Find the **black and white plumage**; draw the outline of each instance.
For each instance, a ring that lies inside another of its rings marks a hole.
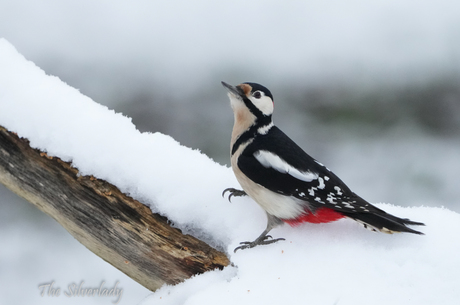
[[[423,224],[391,215],[367,202],[349,189],[342,180],[323,165],[311,157],[277,127],[273,124],[272,117],[274,108],[273,95],[266,87],[255,83],[244,83],[237,86],[232,86],[222,82],[223,86],[227,88],[235,119],[231,140],[231,165],[238,181],[242,187],[243,191],[232,188],[223,191],[231,193],[228,197],[248,195],[258,203],[267,213],[268,221],[266,230],[253,242],[245,242],[234,250],[249,248],[259,245],[272,243],[282,239],[272,239],[267,233],[273,228],[283,223],[294,225],[304,222],[320,223],[334,221],[345,217],[355,220],[369,229],[386,233],[403,232],[423,234],[405,226]]]

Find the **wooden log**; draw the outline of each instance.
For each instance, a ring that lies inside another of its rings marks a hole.
[[[80,242],[93,252],[145,287],[153,291],[165,284],[176,284],[196,274],[227,266],[229,261],[226,255],[192,236],[182,234],[180,230],[170,226],[167,218],[154,213],[145,205],[124,194],[115,186],[105,181],[89,176],[80,176],[77,169],[55,157],[49,157],[44,153],[30,147],[27,139],[20,138],[14,133],[0,126],[0,182],[17,194],[24,198],[55,219]]]

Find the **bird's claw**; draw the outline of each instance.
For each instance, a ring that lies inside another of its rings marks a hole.
[[[273,240],[271,235],[267,235],[262,238],[263,239],[252,241],[254,242],[240,242],[241,245],[234,249],[234,253],[235,253],[239,250],[242,250],[252,248],[259,245],[266,245],[271,244],[277,242],[281,240],[285,240],[285,238],[280,238],[274,239]],[[272,240],[267,240],[267,239],[271,239]]]
[[[229,202],[231,202],[231,198],[234,196],[236,197],[245,196],[247,195],[245,191],[236,189],[234,188],[228,188],[224,190],[222,194],[222,197],[225,197],[225,193],[227,192],[231,192],[230,193],[228,197]]]

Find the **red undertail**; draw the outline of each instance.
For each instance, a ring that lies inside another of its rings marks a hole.
[[[338,212],[334,210],[327,208],[320,208],[315,211],[315,213],[312,213],[309,211],[304,212],[306,213],[294,219],[283,219],[284,222],[292,226],[298,225],[304,222],[315,223],[325,223],[335,221],[345,217],[345,216]]]

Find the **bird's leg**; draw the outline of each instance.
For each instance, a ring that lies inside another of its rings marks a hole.
[[[236,253],[236,251],[241,249],[242,250],[255,247],[255,246],[260,245],[265,245],[274,243],[281,240],[286,240],[283,238],[272,239],[272,236],[267,234],[269,231],[275,227],[283,223],[280,219],[274,216],[267,213],[267,226],[266,228],[258,238],[252,242],[240,242],[241,246],[235,248],[234,252]]]
[[[232,196],[238,197],[243,196],[247,196],[246,192],[243,190],[238,190],[234,188],[228,188],[224,190],[222,194],[222,197],[224,197],[226,192],[230,192],[228,199],[231,203],[231,201]]]

